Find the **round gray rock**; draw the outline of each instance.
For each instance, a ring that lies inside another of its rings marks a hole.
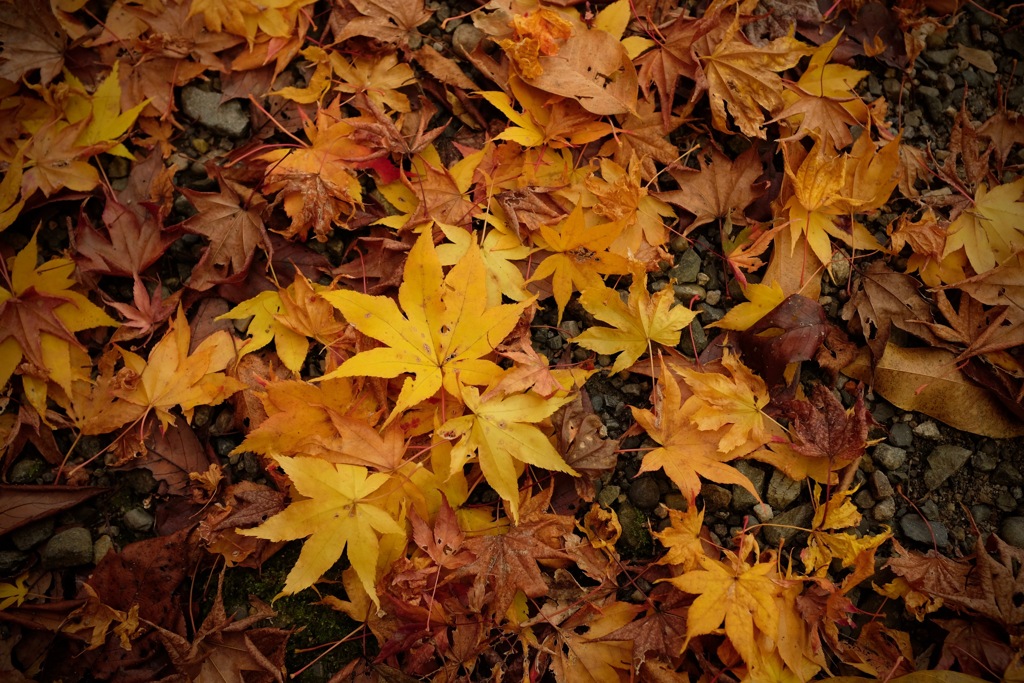
[[[651,510],[657,506],[661,497],[659,486],[653,477],[646,476],[635,479],[631,484],[627,495],[631,503],[638,508],[642,510]]]
[[[907,457],[907,451],[903,448],[881,443],[874,448],[873,455],[873,460],[886,469],[890,471],[898,470],[906,463]]]
[[[41,553],[41,559],[43,567],[49,569],[59,569],[73,567],[90,563],[94,557],[92,537],[88,529],[81,527],[75,527],[60,532],[51,537],[44,547]]]
[[[132,508],[124,513],[123,518],[125,525],[130,529],[137,532],[144,532],[149,530],[153,526],[154,518],[147,512],[140,508]]]
[[[1003,522],[1001,527],[1000,536],[1005,542],[1018,548],[1024,548],[1024,517],[1015,516],[1013,517],[1007,517]]]

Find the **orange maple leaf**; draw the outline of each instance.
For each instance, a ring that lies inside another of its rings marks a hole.
[[[759,650],[756,638],[758,631],[777,643],[779,635],[779,608],[776,602],[781,598],[785,582],[778,574],[775,561],[749,563],[748,558],[757,545],[752,536],[744,535],[738,553],[724,549],[725,562],[705,556],[699,558],[700,568],[668,580],[678,589],[698,596],[688,612],[686,646],[693,637],[711,633],[724,624],[725,635],[747,663],[758,662]]]
[[[740,454],[736,452],[722,453],[717,446],[728,430],[724,427],[716,431],[701,431],[692,420],[700,406],[694,402],[683,401],[678,383],[663,363],[659,384],[663,395],[658,414],[632,407],[633,417],[661,447],[648,452],[642,461],[640,472],[662,469],[688,499],[692,507],[701,489],[701,476],[717,483],[740,485],[760,500],[757,490],[747,477],[726,463]]]
[[[398,298],[404,315],[392,299],[350,291],[333,291],[323,295],[357,330],[388,345],[359,353],[323,378],[365,376],[392,378],[408,372],[414,375],[405,381],[388,423],[405,410],[433,396],[443,386],[449,394],[458,397],[464,384],[487,385],[502,372],[493,361],[482,359],[511,332],[529,301],[487,308],[486,287],[479,286],[485,279],[485,269],[477,247],[473,245],[445,277],[429,230],[425,230],[410,252]]]
[[[629,263],[625,258],[609,252],[608,248],[619,236],[622,230],[622,223],[610,222],[587,228],[582,205],[578,205],[557,227],[541,225],[537,245],[551,253],[539,265],[528,282],[551,278],[551,284],[557,306],[559,322],[574,289],[582,290],[588,287],[601,285],[601,274],[625,274],[629,272]]]

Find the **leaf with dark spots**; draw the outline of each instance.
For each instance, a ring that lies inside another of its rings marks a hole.
[[[793,449],[803,455],[829,459],[831,470],[851,463],[864,454],[870,426],[877,424],[868,412],[861,392],[854,405],[848,411],[829,389],[817,383],[813,388],[808,401],[789,401],[784,408],[791,421],[791,429],[794,439]]]
[[[88,581],[104,604],[127,613],[137,603],[139,617],[169,630],[184,633],[184,615],[176,592],[179,585],[194,569],[196,561],[193,557],[196,549],[189,537],[192,529],[186,528],[167,536],[153,538],[130,544],[119,553],[109,552],[95,569]]]

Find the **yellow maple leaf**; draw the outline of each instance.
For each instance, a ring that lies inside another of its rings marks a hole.
[[[261,0],[257,2],[253,0],[193,0],[188,17],[202,13],[206,28],[215,33],[226,32],[245,37],[251,47],[260,32],[272,38],[288,38],[293,34],[303,8],[316,0]]]
[[[695,41],[695,49],[702,68],[702,77],[697,83],[706,86],[709,96],[714,127],[723,132],[729,132],[726,116],[726,102],[739,130],[746,136],[765,138],[763,109],[772,114],[778,113],[784,104],[781,94],[783,90],[782,81],[777,72],[793,67],[810,49],[792,36],[781,37],[761,47],[756,47],[747,42],[740,31],[741,24],[738,13],[722,37],[708,53],[702,50],[701,41]]]
[[[621,234],[611,245],[610,250],[623,256],[637,258],[644,246],[659,247],[668,241],[669,232],[664,222],[666,218],[675,218],[675,213],[669,205],[649,193],[641,177],[642,164],[634,153],[626,169],[606,157],[600,160],[601,178],[591,174],[585,181],[586,189],[594,195],[594,200],[586,204],[598,215],[612,221],[619,221],[624,225]]]
[[[265,291],[252,298],[242,302],[226,313],[218,316],[216,320],[241,320],[251,318],[246,331],[249,337],[239,350],[239,358],[262,348],[273,341],[279,358],[289,370],[298,374],[309,351],[309,336],[327,345],[342,332],[342,325],[334,319],[334,309],[320,297],[320,292],[327,289],[320,285],[311,283],[298,272],[292,285],[283,290],[275,289]]]
[[[21,372],[28,398],[42,416],[46,414],[47,381],[53,381],[70,395],[73,381],[81,375],[72,361],[72,350],[82,348],[74,333],[94,327],[116,326],[117,322],[88,300],[84,295],[73,290],[75,265],[71,259],[57,258],[38,265],[38,245],[34,234],[32,239],[13,259],[9,275],[10,290],[0,286],[0,387],[5,386],[19,365],[25,362]]]
[[[758,661],[757,631],[774,640],[778,640],[779,610],[777,601],[782,594],[784,583],[772,561],[750,563],[746,560],[757,544],[750,535],[745,535],[737,554],[724,548],[725,562],[705,556],[698,559],[701,567],[668,580],[678,589],[697,596],[688,612],[686,646],[692,638],[714,632],[723,625],[726,636],[747,663]]]
[[[169,410],[179,406],[189,422],[195,408],[201,405],[218,405],[245,385],[221,372],[237,358],[234,340],[228,332],[220,329],[207,337],[190,353],[191,331],[184,311],[179,307],[177,315],[165,334],[153,347],[147,360],[132,352],[119,348],[125,367],[118,373],[120,388],[114,392],[118,399],[110,408],[127,422],[145,417],[150,411],[154,411],[164,428],[172,424],[175,418]]]
[[[632,407],[633,417],[661,447],[648,452],[643,459],[640,472],[654,471],[660,468],[674,482],[693,506],[701,489],[701,477],[723,484],[736,484],[745,488],[756,498],[761,499],[755,488],[746,476],[727,463],[740,454],[719,452],[718,445],[725,433],[725,427],[714,432],[700,431],[691,418],[699,406],[682,399],[678,382],[663,364],[658,385],[663,393],[658,414]]]
[[[333,291],[323,295],[360,332],[383,343],[386,347],[360,352],[323,378],[365,376],[392,378],[408,372],[414,376],[406,379],[387,424],[403,411],[433,396],[443,386],[450,395],[460,396],[462,384],[485,385],[501,374],[501,367],[484,357],[512,331],[528,302],[487,307],[486,287],[479,286],[486,278],[484,265],[477,247],[473,244],[445,278],[432,240],[431,231],[425,230],[410,251],[398,297],[402,310],[390,298],[351,291]]]
[[[480,253],[486,268],[486,282],[489,306],[500,305],[503,295],[515,301],[523,301],[530,298],[522,272],[512,262],[526,259],[533,250],[522,243],[516,235],[512,234],[501,220],[490,214],[486,214],[482,219],[493,227],[479,239]],[[455,265],[469,249],[475,238],[474,234],[460,227],[443,224],[438,224],[442,231],[452,244],[443,244],[436,247],[442,265]]]
[[[576,101],[559,97],[533,87],[516,78],[510,78],[509,88],[516,101],[523,107],[523,112],[516,111],[512,105],[513,99],[502,91],[489,91],[477,93],[508,118],[513,125],[506,127],[495,139],[512,141],[528,148],[541,146],[559,148],[581,145],[598,140],[613,131],[611,125],[601,121],[593,114],[584,109]]]
[[[673,347],[679,344],[682,330],[688,326],[696,316],[696,312],[677,305],[673,288],[667,287],[652,295],[648,292],[646,272],[635,268],[629,292],[628,304],[622,302],[618,292],[599,282],[584,289],[579,301],[585,309],[599,320],[614,326],[610,328],[597,326],[590,327],[571,341],[600,354],[619,354],[609,372],[615,374],[633,365],[645,352],[652,351],[652,343]]]
[[[451,472],[459,472],[474,451],[484,476],[491,487],[504,500],[514,521],[518,523],[519,496],[517,462],[578,476],[577,472],[567,464],[554,448],[548,438],[536,425],[551,415],[559,408],[572,400],[572,396],[546,399],[532,392],[510,396],[491,395],[488,400],[481,400],[479,390],[473,387],[465,387],[460,394],[471,414],[450,420],[439,428],[438,434],[448,439],[460,439],[452,448]]]
[[[724,349],[721,363],[731,376],[715,372],[698,372],[684,368],[678,370],[694,394],[686,402],[695,408],[689,412],[691,421],[704,431],[718,431],[724,428],[718,447],[720,452],[728,453],[740,448],[749,452],[768,442],[771,438],[763,410],[770,400],[765,382],[742,363],[736,355]]]
[[[971,265],[978,274],[987,272],[1024,247],[1024,194],[1024,177],[1011,183],[995,186],[990,191],[984,183],[978,185],[972,208],[964,211],[950,226],[943,255],[945,256],[963,247]]]
[[[657,562],[661,564],[671,564],[681,566],[685,572],[698,568],[701,558],[706,554],[703,548],[703,542],[700,536],[704,520],[704,510],[699,510],[694,506],[689,506],[686,511],[668,509],[670,526],[660,532],[655,532],[654,535],[667,550],[666,554]]]
[[[780,283],[773,281],[769,284],[757,283],[750,283],[743,290],[748,301],[738,304],[728,311],[722,319],[708,325],[709,329],[716,327],[729,330],[742,331],[746,330],[777,306],[786,298]]]
[[[623,227],[620,222],[611,222],[587,228],[582,205],[577,205],[569,215],[557,226],[541,225],[536,245],[552,253],[541,262],[528,282],[542,280],[550,277],[555,300],[558,308],[558,323],[574,289],[582,291],[588,287],[599,286],[603,274],[625,274],[629,272],[629,263],[625,258],[607,251],[609,246],[617,239]]]
[[[278,320],[282,307],[280,290],[273,289],[262,292],[256,296],[237,305],[229,311],[217,317],[217,320],[241,320],[252,318],[246,330],[249,337],[238,351],[239,358],[260,349],[273,341],[279,358],[290,371],[299,372],[308,352],[309,340]]]
[[[839,559],[845,569],[856,564],[861,553],[868,552],[873,557],[876,549],[892,535],[887,531],[871,536],[859,536],[853,533],[840,531],[860,525],[862,516],[851,498],[855,490],[836,491],[825,503],[818,505],[813,519],[807,548],[801,550],[801,558],[804,563],[806,572],[818,576],[825,576],[833,559]],[[820,486],[814,485],[814,499],[817,500],[821,493]]]
[[[135,157],[118,140],[127,133],[136,120],[139,114],[149,103],[148,98],[125,112],[121,110],[122,93],[118,74],[120,62],[115,62],[112,71],[99,85],[91,95],[87,94],[84,85],[70,73],[65,76],[71,91],[65,103],[64,111],[67,121],[73,124],[88,118],[88,123],[78,134],[75,141],[76,145],[85,148],[95,145],[109,146],[107,153],[130,159]]]
[[[0,611],[4,610],[13,605],[20,606],[28,595],[28,589],[25,584],[27,573],[19,576],[13,584],[9,583],[0,583]]]
[[[355,56],[351,62],[335,51],[329,57],[334,73],[341,80],[335,83],[334,88],[340,92],[363,95],[380,107],[387,107],[394,111],[406,113],[412,110],[408,97],[398,89],[415,82],[415,75],[410,65],[400,61],[396,52],[391,52],[375,57]]]
[[[237,529],[238,534],[276,541],[285,541],[307,538],[296,563],[287,576],[284,587],[277,597],[293,594],[311,586],[333,566],[347,548],[347,556],[365,591],[379,608],[380,603],[375,589],[380,534],[404,535],[404,528],[384,509],[375,503],[374,493],[390,479],[385,473],[368,474],[367,468],[343,464],[333,464],[317,458],[293,458],[280,456],[275,459],[304,499],[292,501],[287,508],[253,529]]]
[[[795,156],[799,156],[799,148],[786,146],[786,175],[792,183],[792,194],[786,204],[790,228],[790,252],[794,252],[800,237],[804,237],[816,257],[824,264],[831,263],[832,250],[830,238],[834,237],[858,250],[876,250],[881,247],[864,226],[852,219],[848,228],[839,228],[837,218],[876,209],[886,201],[898,182],[899,140],[895,139],[877,151],[867,135],[861,135],[849,154],[837,155],[823,141],[818,141],[794,169]]]

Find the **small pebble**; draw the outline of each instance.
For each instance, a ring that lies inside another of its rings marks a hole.
[[[75,527],[59,532],[51,537],[40,553],[43,568],[49,569],[63,569],[82,565],[90,563],[93,558],[93,543],[89,530],[83,527]]]
[[[900,527],[906,537],[923,544],[932,545],[934,536],[934,544],[941,548],[947,546],[949,541],[948,533],[944,525],[939,522],[927,522],[913,511],[903,516],[900,520]]]
[[[123,518],[125,525],[130,529],[137,532],[144,532],[150,530],[155,519],[147,512],[141,508],[132,508],[124,513]]]
[[[899,422],[891,425],[888,440],[894,446],[904,449],[912,445],[913,439],[913,433],[909,425],[903,422]]]
[[[770,520],[775,516],[771,505],[765,503],[761,503],[754,506],[752,510],[754,514],[760,522],[764,523]]]
[[[1007,543],[1018,548],[1024,548],[1024,517],[1016,516],[1005,518],[1000,529],[1000,537]]]
[[[880,443],[874,448],[873,455],[874,461],[889,471],[897,470],[903,467],[907,459],[907,451],[903,448],[896,447],[884,443]]]
[[[878,502],[872,510],[872,518],[879,522],[887,522],[893,519],[896,511],[896,504],[894,498],[884,498]]]
[[[660,490],[656,480],[650,476],[643,476],[634,480],[629,487],[628,496],[631,503],[636,507],[642,510],[652,510],[657,506],[660,500],[661,496]]]
[[[610,507],[617,499],[621,492],[621,487],[614,485],[607,485],[596,495],[597,502],[606,507]]]
[[[894,496],[894,491],[889,480],[883,472],[877,470],[869,476],[869,485],[872,495],[878,500]]]
[[[935,447],[927,457],[928,466],[924,474],[924,484],[929,491],[937,488],[964,465],[973,453],[965,448],[950,444],[942,444]]]
[[[928,439],[935,440],[940,439],[942,436],[936,424],[931,421],[927,421],[920,424],[913,429],[913,433],[917,436]]]
[[[976,524],[983,524],[989,521],[991,518],[993,511],[990,506],[983,504],[974,504],[970,509],[972,518]]]

